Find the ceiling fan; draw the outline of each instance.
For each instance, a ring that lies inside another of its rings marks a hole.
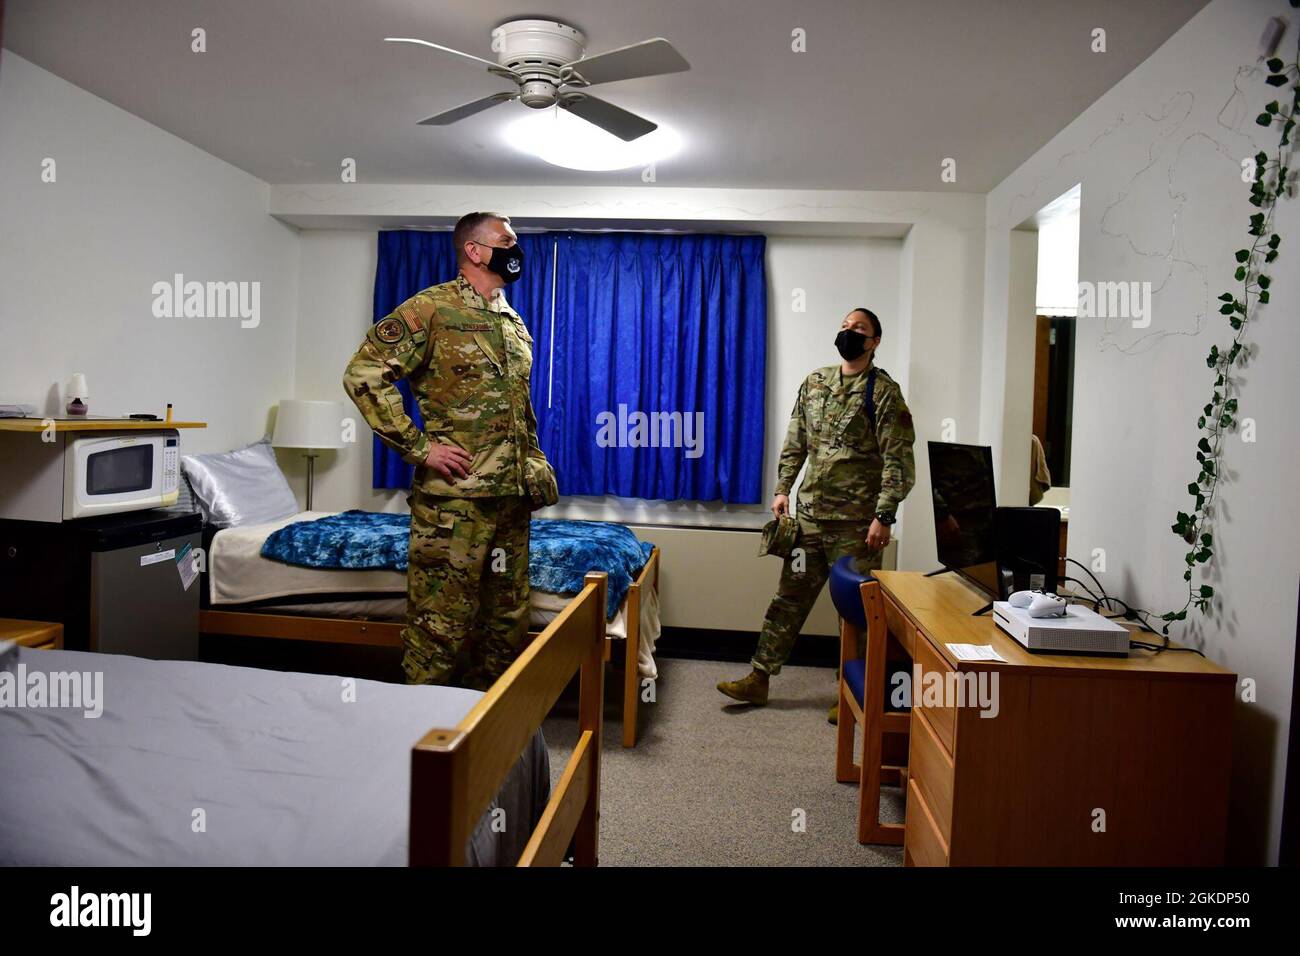
[[[687,71],[691,66],[665,38],[655,38],[589,57],[584,57],[586,39],[582,31],[558,21],[527,19],[509,21],[492,30],[492,49],[497,53],[498,63],[421,39],[390,37],[385,41],[417,44],[450,53],[485,66],[489,73],[515,83],[517,90],[498,92],[427,118],[420,125],[448,125],[501,103],[517,100],[536,110],[557,106],[629,142],[657,129],[657,124],[585,92],[585,88],[601,83]]]

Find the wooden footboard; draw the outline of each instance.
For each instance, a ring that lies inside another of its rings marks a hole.
[[[655,547],[637,579],[630,585],[626,605],[626,628],[623,691],[623,725],[622,744],[624,748],[633,748],[637,741],[637,732],[639,693],[639,677],[637,664],[640,639],[640,614],[644,592],[652,589],[658,595],[659,548]]]
[[[548,625],[455,728],[431,730],[413,747],[408,860],[412,866],[464,866],[469,837],[508,773],[576,671],[580,674],[579,735],[577,745],[520,859],[519,866],[559,865],[573,840],[576,865],[594,866],[597,862],[605,630],[606,574],[588,573],[583,591]]]

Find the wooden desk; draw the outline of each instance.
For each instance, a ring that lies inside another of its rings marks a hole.
[[[63,626],[59,623],[0,618],[0,641],[12,641],[22,646],[37,649],[61,649],[63,645]]]
[[[888,628],[915,659],[904,851],[906,865],[1220,865],[1225,857],[1234,674],[1191,652],[1135,650],[1126,658],[1031,654],[996,627],[990,616],[971,617],[987,597],[956,576],[876,571],[883,590]],[[925,701],[926,674],[940,673],[946,688],[975,685],[981,678],[996,700],[997,716],[983,717],[977,700],[958,707],[949,693],[942,701]],[[1007,663],[957,661],[947,643],[991,644]]]

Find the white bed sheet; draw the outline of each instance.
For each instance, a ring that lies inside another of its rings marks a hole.
[[[376,681],[70,651],[35,650],[0,641],[0,672],[26,683],[34,673],[65,674],[99,675],[101,716],[87,719],[84,708],[0,707],[0,866],[249,866],[399,866],[407,864],[411,748],[431,727],[454,727],[483,695],[461,688],[389,684]],[[471,837],[466,861],[479,865],[514,865],[549,796],[549,758],[539,731],[530,741]],[[507,820],[527,820],[529,825],[497,833],[491,807],[504,808]]]

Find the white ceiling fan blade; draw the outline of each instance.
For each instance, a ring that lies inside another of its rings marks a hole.
[[[417,38],[407,38],[387,37],[384,42],[396,42],[416,44],[455,55],[487,67],[493,73],[520,81],[518,75],[497,63],[448,47]]]
[[[606,101],[584,94],[572,94],[562,98],[559,102],[560,107],[626,141],[632,141],[658,128],[656,124]]]
[[[493,106],[516,99],[520,95],[516,92],[500,92],[462,105],[435,115],[421,121],[418,125],[427,125],[440,126],[447,125],[476,114]]]
[[[562,80],[573,85],[592,85],[620,80],[673,73],[691,69],[690,65],[666,39],[655,38],[566,64],[561,70]]]

